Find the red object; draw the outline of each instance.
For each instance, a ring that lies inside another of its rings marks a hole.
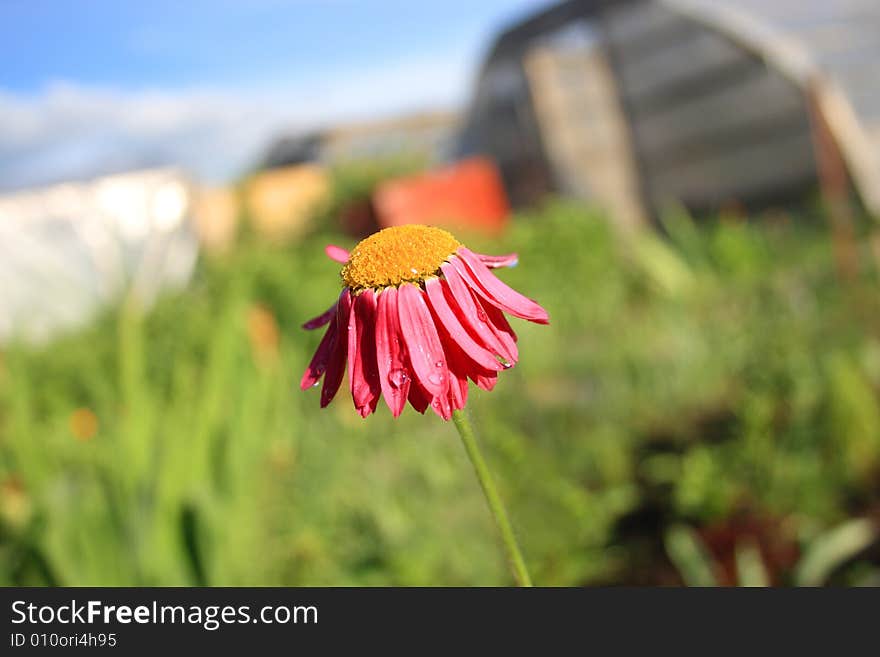
[[[320,405],[325,408],[339,391],[347,367],[350,390],[355,408],[363,418],[375,411],[380,398],[384,398],[394,417],[399,416],[408,402],[421,414],[429,408],[448,421],[453,411],[465,407],[470,380],[484,390],[493,390],[500,372],[514,366],[519,358],[515,334],[503,313],[540,324],[549,323],[548,313],[539,304],[508,287],[490,270],[515,263],[516,255],[490,256],[475,253],[461,246],[439,259],[431,274],[398,281],[387,280],[390,260],[417,263],[423,243],[430,245],[431,231],[444,232],[428,227],[393,227],[364,241],[349,255],[337,246],[326,251],[333,260],[348,259],[347,266],[361,266],[359,250],[367,240],[391,240],[392,247],[362,266],[376,280],[356,289],[345,286],[334,306],[302,326],[309,331],[327,326],[326,332],[300,382],[303,391],[318,385],[323,376]],[[420,243],[418,234],[395,241],[393,233],[414,229],[421,231],[429,238]]]
[[[499,233],[506,225],[509,212],[509,206],[498,170],[492,161],[483,157],[474,157],[428,173],[390,180],[380,185],[374,195],[374,204],[380,228],[409,224],[419,224],[441,226],[486,232],[493,234]]]

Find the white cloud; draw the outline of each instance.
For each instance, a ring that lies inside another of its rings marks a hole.
[[[167,92],[153,91],[123,92],[57,83],[32,96],[0,95],[0,180],[5,187],[13,187],[160,164],[178,164],[208,178],[225,177],[245,166],[261,143],[279,124],[271,109],[232,95],[197,91]]]
[[[200,178],[213,181],[229,179],[254,163],[276,134],[330,124],[335,122],[427,108],[457,106],[465,100],[476,59],[462,52],[451,58],[445,55],[410,60],[380,69],[354,73],[344,78],[313,81],[293,89],[265,84],[249,89],[124,90],[93,87],[67,82],[52,83],[36,94],[17,94],[0,91],[0,187],[11,188],[79,178],[146,166],[177,164]]]

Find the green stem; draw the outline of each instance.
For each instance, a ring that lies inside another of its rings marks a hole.
[[[452,417],[487,500],[490,509],[498,526],[509,562],[518,586],[528,587],[532,586],[532,582],[502,501],[498,493],[492,476],[479,449],[472,426],[463,410],[454,410]]]

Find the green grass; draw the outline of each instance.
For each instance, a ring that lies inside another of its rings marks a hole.
[[[577,205],[555,203],[519,218],[500,243],[469,237],[474,250],[520,253],[520,266],[498,275],[549,309],[549,328],[516,321],[522,360],[490,394],[471,388],[470,410],[538,585],[561,585],[724,581],[725,562],[741,563],[741,581],[796,582],[802,555],[811,553],[810,581],[852,584],[877,580],[878,560],[869,529],[834,531],[880,507],[880,289],[867,250],[860,279],[844,284],[837,278],[824,225],[717,222],[699,229],[682,216],[667,223],[668,237],[620,240],[601,217]],[[339,291],[338,267],[321,253],[328,240],[351,246],[346,238],[320,233],[284,250],[249,241],[224,260],[204,259],[191,287],[144,313],[129,301],[87,327],[41,348],[6,346],[0,364],[0,583],[36,585],[490,585],[511,583],[485,502],[452,425],[408,410],[395,422],[382,403],[377,415],[361,421],[344,393],[322,412],[316,390],[299,392],[298,380],[321,336],[299,330],[300,323],[326,309]],[[69,418],[77,408],[89,408],[98,419],[97,434],[84,441],[73,436]],[[279,327],[276,347],[270,322],[256,307],[267,309]]]

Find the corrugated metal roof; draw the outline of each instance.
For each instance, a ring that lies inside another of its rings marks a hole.
[[[880,214],[880,0],[659,0],[673,9],[685,13],[747,42],[801,84],[817,85],[827,104],[838,115],[829,117],[866,203],[875,213]]]

